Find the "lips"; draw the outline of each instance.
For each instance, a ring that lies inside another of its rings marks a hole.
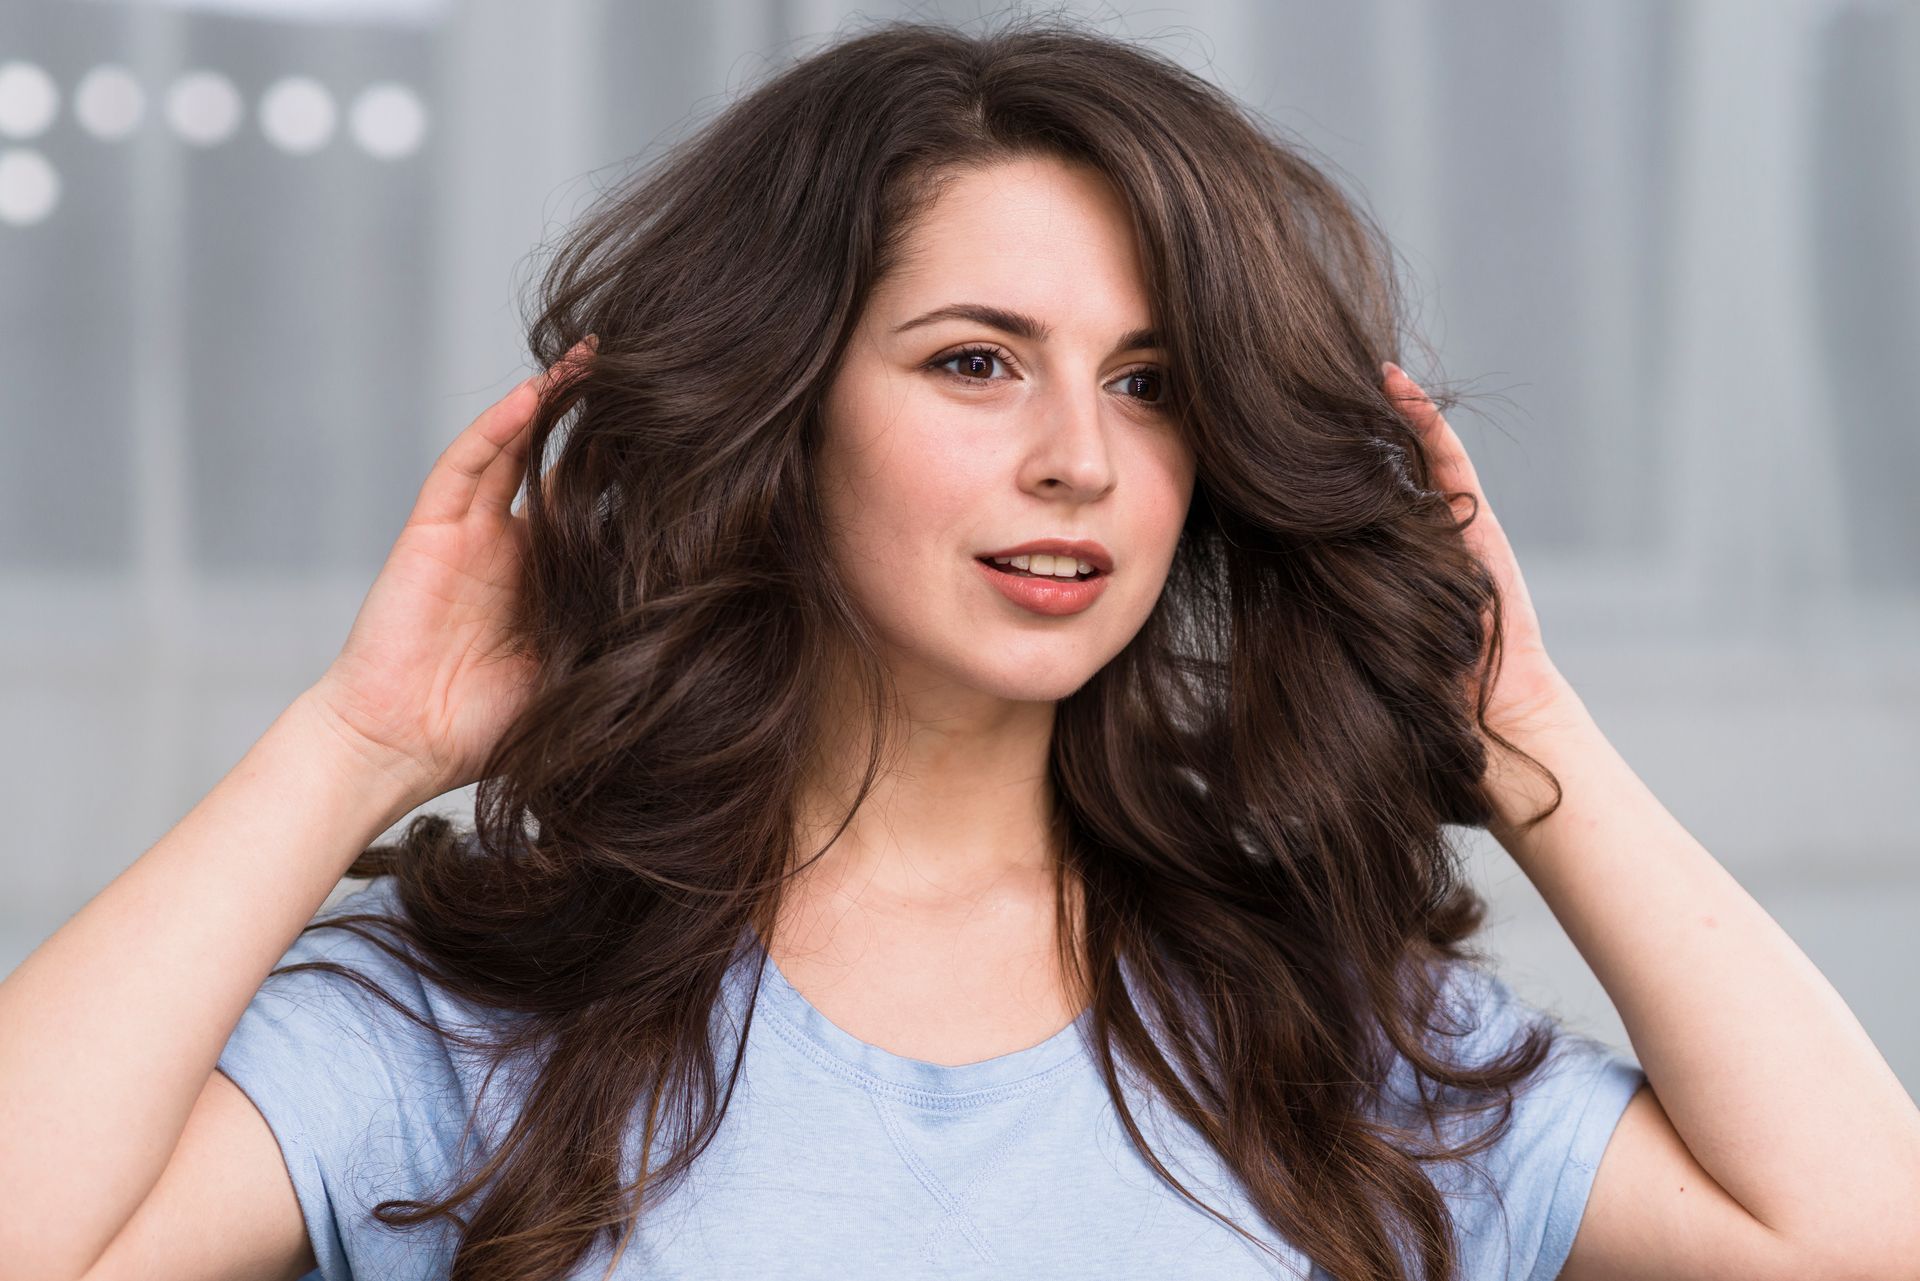
[[[1096,572],[1085,578],[1062,578],[1049,575],[1023,577],[1003,572],[986,558],[975,558],[986,581],[1010,602],[1034,614],[1046,616],[1060,616],[1076,614],[1092,605],[1104,591],[1108,574]]]
[[[987,563],[993,559],[1025,555],[1044,554],[1084,561],[1091,565],[1096,577],[1112,573],[1113,559],[1105,547],[1095,540],[1044,538],[981,554],[975,558]]]
[[[1023,569],[1010,563],[1001,564],[997,561],[982,559],[980,563],[994,572],[1018,578],[1031,578],[1055,581],[1085,581],[1100,576],[1097,571],[1088,572],[1083,576],[1078,573],[1064,576],[1052,573],[1041,574],[1029,569]]]

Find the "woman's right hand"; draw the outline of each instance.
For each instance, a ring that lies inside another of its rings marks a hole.
[[[535,670],[532,658],[513,652],[510,627],[519,595],[528,522],[509,509],[520,486],[528,447],[527,428],[544,393],[571,363],[591,360],[595,340],[589,337],[546,373],[529,378],[483,412],[442,452],[426,478],[408,520],[354,620],[343,649],[307,695],[356,749],[384,767],[413,773],[425,800],[476,780],[491,749],[525,704]]]

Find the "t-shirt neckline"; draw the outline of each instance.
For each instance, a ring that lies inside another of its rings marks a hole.
[[[759,1007],[775,1016],[813,1048],[869,1082],[946,1100],[1011,1087],[1059,1067],[1084,1052],[1083,1031],[1091,1021],[1091,1009],[1083,1009],[1073,1021],[1034,1045],[985,1059],[961,1064],[942,1064],[897,1054],[859,1038],[832,1022],[791,984],[750,926],[745,936],[747,965],[757,959],[760,967]]]

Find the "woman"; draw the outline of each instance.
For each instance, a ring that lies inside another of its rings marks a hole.
[[[438,460],[338,659],[196,809],[0,988],[0,1081],[14,1127],[0,1175],[0,1277],[359,1276],[1915,1277],[1920,1118],[1833,989],[1615,755],[1547,654],[1513,555],[1439,406],[1394,365],[1396,296],[1380,236],[1322,175],[1202,82],[1137,49],[1064,26],[1027,22],[981,37],[900,24],[828,48],[760,88],[583,223],[549,274],[532,344],[549,370],[482,414]],[[1442,825],[1486,824],[1535,882],[1620,1009],[1644,1069],[1518,1003],[1470,945],[1484,906],[1460,878]],[[395,845],[366,845],[420,802],[479,779],[475,832],[421,816]],[[375,882],[302,930],[343,872]]]

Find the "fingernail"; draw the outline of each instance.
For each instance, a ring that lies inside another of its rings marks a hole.
[[[1396,373],[1401,373],[1404,377],[1404,371],[1392,361],[1384,361],[1381,366],[1381,370],[1384,376],[1390,377]]]

